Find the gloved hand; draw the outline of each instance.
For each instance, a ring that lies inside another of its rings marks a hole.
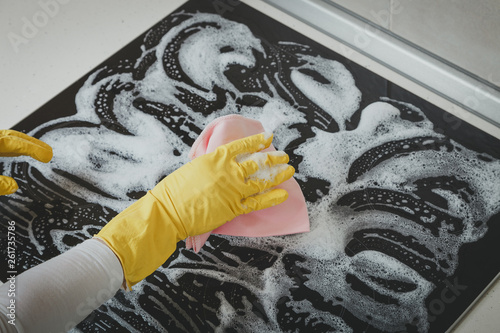
[[[24,155],[34,158],[39,161],[46,163],[50,161],[53,155],[52,148],[45,143],[26,134],[13,130],[0,130],[0,157],[14,157]],[[13,178],[0,175],[0,195],[7,195],[16,192],[19,187]]]
[[[269,189],[292,177],[295,171],[293,167],[284,165],[273,179],[259,179],[252,175],[265,165],[270,166],[288,163],[288,155],[274,152],[266,153],[264,161],[256,162],[247,158],[239,159],[237,155],[257,152],[270,146],[273,138],[262,133],[238,140],[219,147],[214,152],[201,156],[186,164],[166,177],[153,189],[110,221],[96,236],[107,244],[119,258],[123,268],[127,287],[131,287],[155,271],[175,251],[177,242],[189,236],[195,236],[212,230],[242,214],[276,205],[287,199],[288,193],[282,189]]]

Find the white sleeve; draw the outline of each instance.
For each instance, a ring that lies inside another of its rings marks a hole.
[[[123,271],[119,260],[108,246],[95,239],[89,239],[66,252],[56,257],[26,271],[0,286],[0,332],[17,332],[21,333],[40,332],[66,332],[81,321],[104,302],[113,297],[123,283]],[[7,307],[12,303],[14,299],[15,308],[14,312]]]

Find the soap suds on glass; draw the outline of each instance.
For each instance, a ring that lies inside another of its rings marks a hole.
[[[341,62],[318,55],[312,47],[286,40],[271,44],[256,37],[248,26],[212,14],[177,12],[146,34],[139,58],[124,60],[118,66],[103,67],[90,75],[76,95],[76,115],[47,122],[33,131],[54,148],[54,158],[48,165],[21,158],[16,161],[30,161],[29,169],[7,165],[5,174],[31,178],[31,184],[9,199],[7,211],[21,220],[34,253],[62,252],[96,233],[99,227],[150,189],[165,176],[188,161],[188,150],[203,128],[215,118],[234,113],[261,121],[267,133],[274,132],[274,146],[289,153],[307,197],[312,232],[281,237],[249,238],[212,235],[199,254],[181,250],[151,278],[137,284],[135,291],[110,300],[97,313],[125,328],[165,330],[166,322],[181,331],[197,331],[235,329],[263,332],[301,328],[304,332],[320,326],[325,331],[350,332],[361,326],[386,331],[426,331],[429,326],[426,299],[440,281],[453,274],[459,265],[458,252],[464,244],[476,242],[488,232],[487,220],[500,211],[500,161],[468,149],[434,130],[434,125],[415,105],[383,97],[360,110],[362,95],[351,72]],[[265,166],[266,152],[240,156],[238,162],[251,159],[263,167],[251,177],[270,180],[287,165]],[[19,202],[32,204],[42,198],[50,202],[39,212],[21,211]],[[74,227],[65,214],[72,214],[80,224]],[[359,121],[353,121],[353,116],[360,112]]]
[[[269,182],[274,181],[275,177],[279,174],[284,171],[288,168],[288,164],[282,164],[270,165],[269,156],[283,156],[287,154],[282,151],[274,151],[272,152],[259,152],[248,154],[241,154],[236,157],[236,162],[241,163],[249,161],[255,162],[258,166],[258,171],[257,171],[249,176],[248,179],[253,180],[263,180]]]

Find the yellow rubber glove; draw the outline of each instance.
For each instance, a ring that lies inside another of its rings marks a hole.
[[[260,133],[219,147],[214,152],[201,156],[186,164],[165,178],[143,197],[115,217],[95,237],[102,240],[114,251],[121,262],[128,289],[152,273],[167,260],[176,248],[177,242],[189,236],[195,236],[212,230],[240,215],[273,206],[285,201],[289,194],[283,189],[269,189],[292,177],[295,171],[292,166],[286,166],[289,155],[268,153],[264,163],[257,163],[253,160],[237,161],[237,155],[256,152],[269,147],[273,138]],[[258,171],[262,164],[269,166],[284,164],[274,179],[268,180],[249,178],[250,175]]]
[[[52,148],[47,144],[26,134],[13,130],[0,130],[0,157],[14,157],[24,155],[29,156],[39,161],[46,163],[50,161],[53,155]],[[16,192],[19,187],[13,178],[0,175],[0,195],[7,195]]]

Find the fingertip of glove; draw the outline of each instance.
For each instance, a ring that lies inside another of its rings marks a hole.
[[[19,185],[18,187],[17,183],[14,182],[13,186],[11,188],[9,193],[7,194],[12,194],[16,192],[19,188]]]
[[[272,132],[263,132],[262,135],[265,142],[265,144],[266,148],[270,146],[273,140],[274,135],[273,134]]]
[[[284,176],[283,181],[284,181],[288,180],[294,176],[295,172],[296,171],[294,167],[290,165],[288,165],[288,166],[284,172]]]
[[[51,147],[47,144],[44,143],[44,145],[37,157],[38,160],[44,163],[48,163],[53,157],[53,151]]]
[[[269,132],[263,132],[252,136],[250,137],[255,139],[253,144],[255,145],[252,152],[258,152],[270,147],[271,144],[273,140],[273,133]]]
[[[31,138],[32,146],[33,147],[31,156],[37,160],[44,163],[48,163],[53,157],[53,151],[52,147],[48,144],[40,140],[35,138]]]
[[[289,196],[289,194],[286,190],[282,189],[276,189],[274,190],[276,198],[278,202],[275,204],[279,204],[287,200]]]
[[[0,195],[9,195],[14,193],[19,189],[18,185],[14,179],[9,177],[1,176],[0,179]]]
[[[270,191],[263,195],[268,203],[263,206],[265,206],[270,207],[278,205],[282,203],[287,200],[289,195],[287,191],[283,189],[274,189]]]

